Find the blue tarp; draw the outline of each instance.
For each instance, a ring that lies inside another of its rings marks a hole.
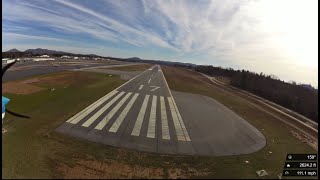
[[[5,106],[10,100],[7,98],[2,96],[2,113],[6,112],[5,111]]]

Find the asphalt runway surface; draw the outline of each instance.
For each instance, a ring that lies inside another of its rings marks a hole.
[[[247,154],[255,152],[266,146],[266,139],[262,133],[244,119],[222,104],[215,100],[209,97],[196,94],[173,91],[172,93],[177,105],[178,106],[187,129],[191,138],[194,149],[199,155],[210,155],[219,156],[232,155]]]
[[[262,133],[255,128],[245,120],[218,102],[208,97],[186,93],[175,92],[173,97],[160,67],[156,65],[140,74],[98,100],[78,113],[68,119],[56,129],[56,131],[83,139],[117,147],[124,147],[143,151],[170,154],[179,154],[198,155],[217,156],[246,154],[254,152],[264,147],[266,143],[265,138]]]
[[[103,68],[98,68],[100,67],[93,69],[83,69],[85,70],[79,69],[82,71],[94,72],[107,74],[118,75],[119,75],[121,79],[125,80],[129,80],[133,78],[143,72],[141,71],[122,71],[109,69]]]

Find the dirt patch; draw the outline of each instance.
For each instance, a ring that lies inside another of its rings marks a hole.
[[[2,134],[5,134],[7,131],[5,128],[2,128]]]
[[[21,82],[10,82],[2,84],[2,92],[5,93],[20,94],[22,95],[35,93],[41,91],[45,89],[45,88],[40,87],[27,83],[23,81],[19,81]]]
[[[80,179],[89,178],[104,178],[102,179],[111,178],[161,178],[165,175],[162,168],[144,168],[140,166],[132,166],[122,163],[114,161],[107,163],[99,161],[89,160],[78,160],[74,167],[70,167],[65,164],[60,164],[57,169],[57,170],[63,174],[64,178]]]
[[[67,87],[73,85],[78,85],[87,84],[95,80],[95,77],[82,74],[81,72],[62,72],[64,73],[53,74],[55,75],[44,77],[32,78],[27,80],[21,81],[8,82],[3,84],[2,85],[3,94],[4,93],[20,94],[22,95],[35,93],[47,89],[43,87],[40,86],[47,86],[56,88],[57,87]]]
[[[62,73],[56,74],[52,76],[38,78],[38,82],[35,82],[35,84],[40,84],[55,87],[57,86],[64,87],[79,84],[90,83],[90,81],[95,80],[95,78],[90,76],[85,76],[80,72],[64,72]]]
[[[164,169],[159,167],[142,167],[138,165],[130,165],[120,162],[112,160],[111,162],[106,162],[91,160],[84,160],[78,159],[76,165],[70,168],[68,165],[61,163],[58,165],[57,169],[65,178],[69,179],[70,178],[74,179],[99,178],[107,179],[112,178],[146,178],[150,179],[157,178],[155,179],[165,178]],[[178,168],[168,168],[168,178],[172,179],[185,178],[196,176],[204,176],[209,173],[205,171],[198,171],[193,168],[188,168],[187,170],[183,170]]]

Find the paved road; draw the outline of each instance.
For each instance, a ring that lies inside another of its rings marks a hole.
[[[199,99],[199,95],[189,96],[177,95],[178,107],[176,104],[169,89],[160,67],[156,65],[137,76],[108,94],[73,116],[56,129],[59,132],[96,142],[114,146],[125,147],[143,151],[171,154],[209,155],[213,156],[237,154],[244,154],[254,152],[265,146],[265,140],[263,135],[251,125],[231,111],[223,109],[222,105],[214,101]]]

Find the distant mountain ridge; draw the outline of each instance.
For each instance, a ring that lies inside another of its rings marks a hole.
[[[22,52],[18,50],[14,48],[15,49],[12,49],[8,51],[5,52]]]
[[[15,49],[12,49],[5,52],[21,52],[35,54],[49,54],[47,55],[54,54],[70,54],[72,53],[62,52],[64,51],[59,51],[44,49],[40,48],[32,49],[28,49],[24,51],[20,51],[14,48]]]
[[[96,57],[102,57],[94,54],[78,54],[66,52],[53,50],[39,48],[33,49],[28,49],[24,51],[21,51],[15,48],[4,52],[2,52],[2,58],[11,58],[28,57],[40,55],[44,55],[59,56],[65,55],[74,56],[79,56]]]
[[[129,58],[126,59],[130,60],[143,60],[141,58],[137,57],[133,57]]]
[[[66,52],[61,51],[49,50],[47,49],[37,48],[35,49],[30,49],[23,51],[27,53],[38,54],[49,54],[47,55],[54,54],[71,54]]]

